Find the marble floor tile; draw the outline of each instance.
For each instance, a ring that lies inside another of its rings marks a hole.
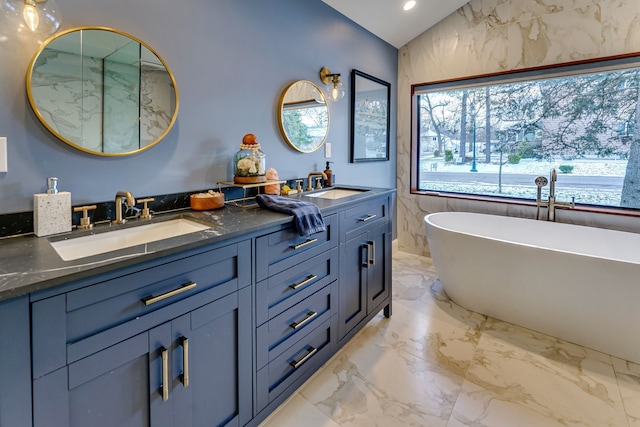
[[[306,400],[298,393],[294,393],[291,397],[280,406],[280,408],[265,420],[260,427],[299,427],[303,426],[310,427],[339,427],[339,425],[323,413],[312,404]]]
[[[613,365],[618,381],[623,402],[630,426],[633,427],[640,427],[640,365],[617,358],[613,358]]]
[[[462,383],[461,377],[417,357],[372,343],[361,334],[336,358],[332,359],[312,381],[306,384],[299,390],[300,394],[342,426],[445,426]]]
[[[510,427],[585,426],[640,427],[640,366],[596,351],[469,311],[453,303],[444,292],[430,259],[396,251],[393,262],[393,315],[389,320],[379,314],[330,360],[264,423],[264,427],[302,426],[307,427],[431,426],[454,427],[467,426]]]
[[[627,421],[610,356],[605,354],[501,321],[490,319],[486,323],[473,360],[467,372],[464,386],[454,409],[452,426],[463,425],[514,425],[515,420],[519,420],[519,425],[552,426],[627,426]]]

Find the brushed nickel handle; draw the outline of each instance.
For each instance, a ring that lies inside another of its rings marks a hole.
[[[183,372],[181,376],[181,381],[186,389],[189,385],[189,341],[186,337],[182,336],[180,339],[181,345],[183,349]]]
[[[290,288],[296,290],[307,285],[316,279],[317,279],[317,275],[308,275],[305,279],[298,283],[296,283],[289,285]]]
[[[164,347],[160,347],[162,362],[162,386],[161,384],[162,393],[161,391],[163,401],[167,401],[169,398],[169,373],[168,350]]]
[[[192,289],[196,287],[197,283],[193,282],[189,282],[182,285],[181,287],[157,296],[149,296],[142,298],[142,302],[147,306],[148,306],[163,300],[174,296]]]
[[[362,222],[366,222],[371,220],[377,217],[377,215],[375,214],[370,214],[365,217],[359,218],[358,221]]]
[[[370,255],[369,260],[369,264],[371,265],[375,265],[375,260],[376,256],[375,254],[376,250],[375,241],[370,241],[366,244],[371,247]]]
[[[361,245],[361,249],[366,249],[366,255],[362,264],[362,267],[369,268],[370,262],[370,245],[367,243]]]
[[[289,246],[295,250],[296,250],[300,249],[306,246],[317,242],[319,240],[316,238],[312,238],[314,239],[308,239],[304,242],[296,245]]]
[[[313,347],[310,347],[307,353],[303,358],[298,361],[294,361],[290,362],[290,364],[294,369],[298,369],[301,366],[307,361],[316,353],[317,353],[318,349]]]
[[[307,313],[307,315],[301,321],[292,323],[290,327],[294,329],[297,329],[301,327],[310,321],[318,315],[318,313],[313,311],[311,311]]]

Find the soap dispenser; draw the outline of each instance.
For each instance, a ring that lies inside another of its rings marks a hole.
[[[334,178],[332,170],[330,168],[330,163],[334,163],[330,161],[326,161],[326,167],[324,171],[325,174],[327,178],[325,181],[325,186],[329,187],[333,186],[334,182]]]
[[[34,194],[34,209],[33,213],[34,217],[34,234],[39,237],[71,231],[72,227],[71,192],[59,192],[57,188],[58,178],[50,177],[47,181],[47,191],[43,194]]]

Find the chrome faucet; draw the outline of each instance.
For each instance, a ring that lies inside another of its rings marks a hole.
[[[571,202],[564,202],[556,201],[555,196],[555,183],[557,179],[557,174],[555,168],[552,168],[549,181],[544,176],[539,176],[534,180],[538,188],[536,204],[537,206],[536,219],[541,220],[541,207],[547,207],[547,221],[555,221],[555,209],[573,209],[575,206],[575,197],[572,197]],[[549,196],[547,201],[543,201],[541,197],[541,189],[550,181],[550,189]]]
[[[319,172],[315,171],[309,173],[307,179],[307,189],[308,191],[313,190],[313,186],[311,178],[314,176],[318,176],[318,177],[322,176],[323,179],[326,180],[328,179],[326,174],[323,172]],[[318,182],[316,188],[317,189],[321,189],[322,187],[319,181]]]
[[[116,193],[115,200],[115,220],[112,221],[113,224],[123,224],[127,221],[123,216],[123,205],[128,208],[135,206],[135,199],[131,192],[121,190]],[[125,199],[123,202],[123,198]]]

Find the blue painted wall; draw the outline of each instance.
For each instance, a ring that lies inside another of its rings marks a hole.
[[[280,135],[275,112],[280,94],[291,81],[305,79],[319,84],[318,72],[323,65],[340,74],[348,92],[350,70],[355,68],[392,83],[391,161],[360,164],[349,164],[349,97],[330,105],[330,129],[327,141],[332,143],[332,167],[338,183],[390,187],[396,186],[396,150],[397,50],[364,30],[318,0],[192,0],[181,2],[165,0],[57,0],[63,15],[63,29],[87,25],[99,25],[118,29],[144,40],[163,57],[176,77],[179,91],[179,116],[174,128],[162,142],[147,151],[126,158],[109,158],[89,155],[68,147],[47,132],[33,114],[26,98],[25,72],[38,45],[35,41],[0,36],[0,135],[8,138],[8,173],[0,173],[0,214],[32,210],[32,194],[44,191],[47,176],[57,176],[60,180],[59,189],[71,192],[73,205],[111,200],[119,189],[129,190],[138,197],[216,187],[215,182],[232,178],[231,159],[245,133],[256,133],[267,156],[267,167],[275,167],[284,179],[306,176],[309,171],[324,169],[324,150],[309,154],[298,153],[289,148]]]

